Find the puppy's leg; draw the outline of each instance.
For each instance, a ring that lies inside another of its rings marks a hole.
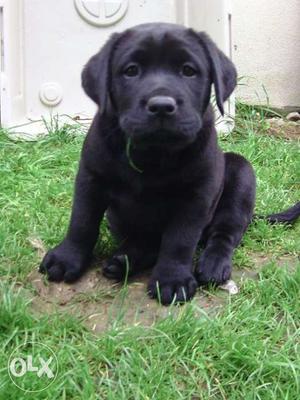
[[[244,233],[252,219],[255,199],[255,178],[253,170],[250,164],[241,156],[231,153],[226,153],[225,158],[226,162],[224,191],[219,202],[213,219],[205,231],[202,239],[205,247],[196,267],[195,274],[197,280],[200,285],[205,285],[209,283],[220,284],[229,279],[231,275],[233,252],[240,242]]]
[[[163,233],[158,258],[153,270],[148,286],[148,292],[150,297],[157,298],[163,304],[169,304],[173,302],[184,302],[191,299],[194,295],[197,287],[197,283],[192,272],[192,260],[195,250],[203,229],[207,224],[209,216],[209,210],[214,199],[204,197],[195,193],[194,198],[190,197],[177,203],[176,209]]]
[[[40,272],[47,273],[48,279],[52,281],[58,281],[73,282],[81,276],[90,263],[92,256],[92,252],[98,236],[100,223],[108,203],[105,185],[99,178],[92,175],[81,165],[77,175],[75,187],[75,193],[71,218],[69,228],[65,239],[57,246],[46,254],[40,266]]]
[[[116,253],[109,259],[105,263],[103,269],[103,273],[107,278],[119,280],[123,280],[127,275],[130,276],[143,270],[153,267],[157,259],[159,247],[157,243],[149,238],[148,240],[135,238],[131,238],[124,241]]]

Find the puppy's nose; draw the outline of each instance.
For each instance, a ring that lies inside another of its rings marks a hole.
[[[177,106],[176,101],[173,97],[165,96],[154,96],[149,99],[147,103],[146,108],[149,114],[157,116],[166,116],[175,114],[177,110]]]

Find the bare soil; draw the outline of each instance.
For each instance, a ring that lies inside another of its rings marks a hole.
[[[287,139],[298,140],[300,139],[300,123],[298,122],[288,121],[282,118],[271,118],[267,120],[269,125],[269,129],[265,132],[270,135]]]
[[[125,286],[107,279],[101,274],[101,269],[98,264],[95,268],[91,269],[77,282],[71,285],[63,283],[51,283],[46,281],[45,277],[37,271],[33,271],[28,277],[28,281],[33,288],[35,294],[31,304],[34,311],[40,314],[50,314],[58,310],[66,310],[74,315],[82,317],[87,327],[96,333],[104,332],[118,322],[131,326],[136,325],[149,326],[170,314],[177,315],[185,306],[169,307],[160,306],[156,301],[149,298],[146,292],[149,271],[133,278]],[[198,316],[208,315],[213,316],[228,302],[229,294],[221,290],[207,292],[201,288],[197,293],[194,303],[199,306]],[[242,280],[249,279],[256,279],[259,270],[270,261],[270,257],[253,253],[252,257],[257,269],[234,269],[232,278],[240,288]],[[286,256],[275,259],[278,265],[293,267],[299,261],[297,257]]]

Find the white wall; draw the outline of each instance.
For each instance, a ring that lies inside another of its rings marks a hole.
[[[256,104],[268,102],[263,87],[264,86],[269,97],[270,105],[281,108],[291,106],[300,107],[300,0],[232,0],[233,17],[232,23],[234,47],[233,56],[240,76],[248,77],[248,86],[240,86],[237,92],[237,97]],[[242,81],[246,83],[246,79]]]

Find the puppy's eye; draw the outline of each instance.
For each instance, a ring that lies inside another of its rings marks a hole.
[[[197,70],[192,66],[189,64],[184,64],[182,68],[182,72],[181,70],[183,76],[189,77],[193,77],[197,74]]]
[[[123,74],[127,77],[134,77],[138,75],[140,71],[138,65],[134,64],[129,65],[126,69],[125,67],[125,70],[123,72]]]

